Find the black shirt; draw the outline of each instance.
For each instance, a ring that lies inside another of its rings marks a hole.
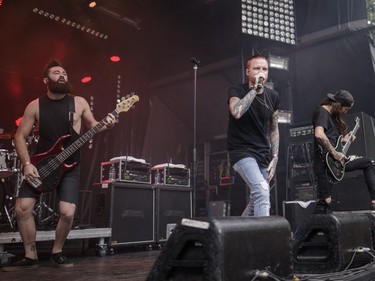
[[[238,161],[246,157],[252,157],[256,159],[258,163],[264,166],[268,165],[270,161],[270,142],[268,136],[268,126],[272,119],[272,115],[279,107],[279,97],[277,92],[266,87],[265,86],[263,94],[257,96],[253,101],[251,105],[241,118],[235,119],[229,111],[228,131],[227,132],[228,149],[231,161],[231,165],[233,165]],[[240,85],[229,87],[228,102],[231,97],[237,97],[242,100],[250,90],[248,84],[246,83]]]
[[[314,129],[317,127],[322,127],[324,128],[324,132],[326,135],[332,146],[335,147],[339,136],[340,136],[340,133],[332,118],[330,114],[324,107],[320,106],[313,111],[312,121]],[[319,154],[323,153],[324,154],[328,152],[326,149],[321,146],[315,137],[314,138],[314,149],[315,153]]]
[[[52,148],[59,138],[65,135],[71,135],[69,139],[65,141],[64,145],[64,149],[65,148],[76,140],[79,136],[71,127],[69,116],[69,111],[70,99],[73,98],[71,95],[65,95],[63,99],[55,100],[51,99],[46,95],[39,98],[39,135],[40,137],[38,142],[37,147],[36,153],[40,153],[45,152]],[[79,150],[78,150],[64,162],[68,163],[79,162],[80,157]]]

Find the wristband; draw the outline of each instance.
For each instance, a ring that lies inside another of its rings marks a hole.
[[[23,164],[23,168],[24,167],[31,164],[31,163],[27,161],[27,162],[24,163],[26,164]]]

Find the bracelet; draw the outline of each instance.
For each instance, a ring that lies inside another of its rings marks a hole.
[[[275,157],[278,157],[278,154],[274,154],[271,156]]]
[[[23,164],[23,168],[24,167],[31,164],[31,163],[27,161],[27,162],[24,163],[26,164]]]

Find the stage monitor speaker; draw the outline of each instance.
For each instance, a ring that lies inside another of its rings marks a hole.
[[[173,187],[158,185],[155,190],[156,194],[155,213],[156,234],[155,237],[157,242],[165,242],[168,235],[167,225],[180,222],[182,218],[192,218],[192,192],[191,188],[181,187]]]
[[[314,200],[310,200],[312,201],[284,201],[283,204],[283,216],[287,219],[290,224],[292,232],[294,233],[303,222],[311,215],[312,215],[316,205],[316,201]]]
[[[272,216],[270,217],[225,217],[208,220],[199,220],[183,219],[181,224],[175,227],[166,244],[153,266],[146,281],[158,281],[185,280],[240,281],[257,280],[266,274],[273,274],[282,278],[290,277],[292,273],[291,246],[291,233],[289,224],[285,218]]]
[[[154,191],[149,184],[138,184],[114,182],[110,183],[94,185],[92,190],[93,194],[92,213],[92,225],[96,227],[108,227],[112,229],[111,237],[109,242],[111,246],[135,244],[146,244],[154,242]]]
[[[295,234],[293,242],[293,265],[295,273],[304,273],[309,274],[328,273],[341,271],[347,268],[357,267],[359,263],[367,264],[372,257],[367,253],[362,253],[361,249],[373,249],[373,246],[370,221],[366,213],[359,213],[343,212],[329,215],[313,215],[300,226]]]

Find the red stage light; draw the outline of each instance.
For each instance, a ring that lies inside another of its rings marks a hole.
[[[15,122],[16,126],[18,127],[20,124],[22,120],[22,117],[20,117],[16,119]]]
[[[120,57],[118,56],[111,56],[110,59],[112,62],[119,62],[120,61]]]
[[[92,79],[92,77],[90,76],[86,76],[82,78],[81,81],[83,83],[87,83],[91,81]]]

